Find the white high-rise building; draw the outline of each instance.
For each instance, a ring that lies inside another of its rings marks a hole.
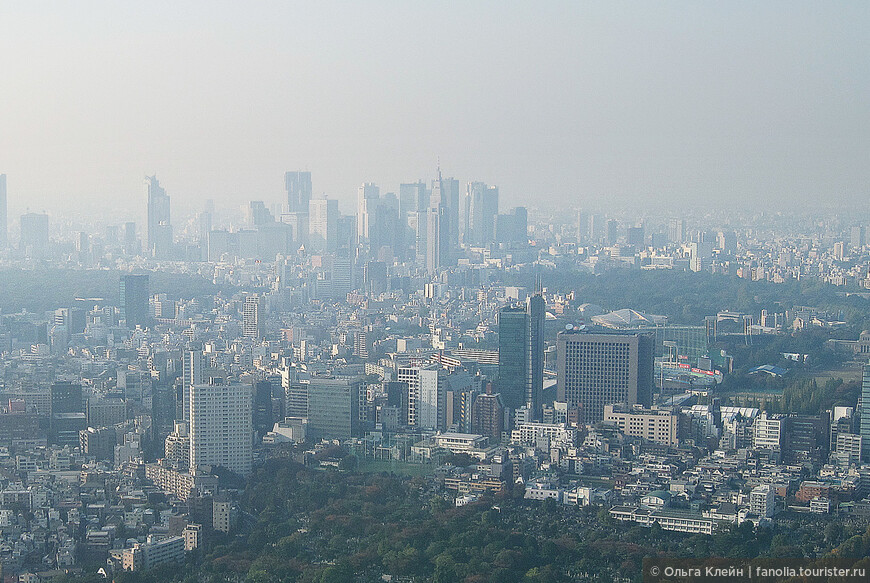
[[[183,357],[183,381],[186,386],[194,384],[202,384],[203,380],[202,374],[203,364],[203,354],[201,350],[185,350]]]
[[[251,386],[238,384],[220,385],[199,384],[189,387],[190,412],[190,464],[192,468],[205,465],[224,467],[243,476],[250,475],[252,464],[252,399]]]
[[[252,338],[261,338],[264,333],[264,319],[262,298],[257,294],[250,294],[245,301],[243,315],[243,333],[245,337]]]
[[[445,417],[446,387],[439,367],[433,365],[425,368],[408,367],[398,369],[397,380],[408,384],[408,425],[423,429],[443,429]]]
[[[375,211],[380,202],[380,191],[378,186],[372,183],[366,183],[359,187],[357,203],[357,230],[358,244],[363,245],[368,244],[371,233],[371,229]]]
[[[769,417],[766,412],[762,412],[755,422],[753,428],[753,449],[763,449],[780,450],[782,442],[782,419],[778,416]]]
[[[322,199],[312,199],[309,203],[309,242],[312,252],[325,252],[332,253],[336,251],[338,244],[338,237],[337,228],[339,215],[338,200]]]

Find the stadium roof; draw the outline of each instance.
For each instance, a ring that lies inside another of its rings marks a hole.
[[[646,314],[632,309],[622,309],[605,314],[591,317],[594,323],[605,327],[617,329],[634,328],[648,326],[650,327],[667,323],[667,316]]]

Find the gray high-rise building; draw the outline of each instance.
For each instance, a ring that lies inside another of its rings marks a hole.
[[[445,206],[448,219],[447,232],[447,240],[450,246],[448,253],[458,244],[460,227],[459,219],[460,211],[460,185],[458,180],[454,178],[441,178],[439,168],[439,174],[438,181],[440,182],[441,194],[441,202]]]
[[[546,305],[541,295],[537,294],[527,298],[526,304],[527,324],[525,359],[527,363],[525,385],[525,404],[534,419],[540,419],[541,398],[543,390],[544,346],[544,331],[546,312]]]
[[[156,176],[145,177],[145,186],[147,201],[147,246],[146,253],[150,256],[160,259],[170,258],[172,254],[173,236],[170,211],[170,198],[159,184]]]
[[[449,236],[449,216],[445,207],[440,204],[429,209],[426,215],[426,267],[427,271],[430,275],[434,274],[441,268],[447,264],[446,252],[448,247],[447,240]]]
[[[577,215],[577,221],[576,234],[577,242],[581,244],[587,243],[589,240],[589,213],[582,210],[578,210]]]
[[[400,184],[399,191],[400,212],[403,218],[407,218],[408,213],[419,212],[425,212],[428,206],[429,196],[428,190],[424,182],[420,181],[415,183],[406,183]]]
[[[497,387],[505,406],[512,409],[516,409],[523,406],[525,398],[525,374],[526,308],[519,306],[501,308],[498,318],[499,338],[499,366]]]
[[[404,247],[400,253],[400,257],[425,260],[426,249],[425,245],[427,224],[425,217],[427,212],[429,199],[429,192],[424,182],[399,184],[399,216],[400,228],[404,231],[402,240]]]
[[[451,249],[450,238],[451,231],[450,222],[450,212],[444,198],[449,194],[445,191],[440,168],[438,168],[436,178],[433,183],[428,212],[426,218],[427,223],[426,250],[426,269],[430,275],[435,273],[441,268],[448,264]]]
[[[525,306],[505,307],[499,313],[499,373],[497,385],[505,406],[514,409],[526,407],[533,419],[540,416],[540,401],[543,388],[544,333],[545,311],[545,304],[541,295],[537,294],[527,298]]]
[[[5,174],[0,174],[0,249],[5,249],[8,245],[8,220],[7,211],[8,207],[7,192],[7,179]]]
[[[850,232],[850,243],[853,250],[860,250],[865,244],[865,226],[852,226]]]
[[[619,226],[618,222],[614,219],[609,219],[606,223],[606,243],[609,245],[613,245],[617,243],[619,230],[618,228]]]
[[[400,224],[399,199],[392,193],[387,193],[379,199],[373,209],[370,208],[368,231],[368,243],[372,257],[380,257],[383,251],[387,253],[388,259],[390,255],[404,257],[403,248],[404,234]]]
[[[604,227],[603,217],[599,214],[591,213],[588,217],[588,224],[587,235],[590,242],[598,242],[603,235]]]
[[[467,185],[466,193],[460,209],[460,240],[464,245],[484,246],[495,240],[495,223],[498,212],[498,205],[499,195],[498,188],[494,186],[489,186],[481,182],[472,182]]]
[[[526,207],[516,207],[507,214],[499,214],[495,217],[496,221],[495,232],[495,238],[497,242],[511,246],[520,245],[526,245],[528,242],[528,216]]]
[[[870,461],[870,364],[864,364],[863,371],[861,397],[859,403],[859,416],[860,424],[861,446],[862,450],[861,455],[863,461]]]
[[[654,358],[655,340],[654,335],[641,333],[604,333],[581,331],[567,331],[559,334],[557,340],[557,400],[567,403],[568,408],[578,408],[580,423],[596,423],[604,418],[604,405],[622,403],[629,405],[639,404],[650,407],[654,378]]]
[[[121,320],[125,321],[126,327],[132,329],[138,326],[146,327],[150,321],[149,302],[149,277],[146,273],[141,275],[121,275],[119,286]]]
[[[309,202],[312,197],[312,188],[311,173],[307,171],[287,171],[284,177],[285,185],[285,189],[287,193],[287,211],[290,213],[307,213],[309,209]]]
[[[365,383],[363,377],[337,378],[313,377],[310,381],[307,392],[308,404],[308,434],[312,440],[327,439],[348,439],[358,434],[359,424],[360,401],[364,394]]]
[[[686,229],[684,220],[680,219],[671,219],[669,223],[668,236],[670,242],[675,243],[682,243],[685,239],[685,233]]]
[[[48,254],[49,242],[49,219],[48,214],[28,213],[21,216],[20,223],[20,239],[19,248],[28,258],[41,259],[46,258]]]
[[[138,254],[139,246],[136,235],[136,226],[135,222],[125,222],[123,229],[123,243],[124,253],[130,255],[134,255]]]

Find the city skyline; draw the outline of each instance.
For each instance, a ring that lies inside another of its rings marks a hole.
[[[583,1],[439,3],[253,0],[52,3],[37,1],[0,4],[0,450],[0,583],[135,581],[139,583],[394,582],[399,583],[625,581],[697,574],[713,565],[726,580],[770,566],[847,569],[864,581],[870,550],[870,232],[870,4],[851,1],[595,3]]]
[[[0,66],[6,78],[0,93],[0,170],[10,176],[10,197],[35,210],[136,201],[141,175],[158,173],[174,194],[176,207],[197,206],[209,197],[224,203],[244,191],[253,200],[280,198],[282,173],[294,167],[316,175],[313,193],[349,202],[359,184],[374,180],[388,187],[429,175],[438,160],[456,176],[498,184],[504,205],[570,200],[585,207],[602,197],[625,204],[773,204],[779,200],[861,202],[868,191],[866,126],[870,113],[861,96],[868,92],[866,29],[870,14],[863,3],[783,3],[729,5],[668,3],[655,7],[554,2],[529,7],[496,5],[400,7],[388,3],[309,6],[260,4],[249,8],[193,2],[182,12],[163,4],[135,7],[98,2],[90,13],[74,7],[27,5],[3,8],[9,32],[0,41]],[[446,43],[421,44],[415,30],[421,21],[438,30]]]

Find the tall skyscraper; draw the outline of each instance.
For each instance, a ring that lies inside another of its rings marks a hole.
[[[546,312],[546,305],[541,294],[536,294],[526,299],[527,324],[525,351],[526,370],[525,387],[525,405],[535,420],[540,418],[541,397],[543,390],[544,347],[544,331]]]
[[[126,327],[132,329],[138,326],[147,327],[150,321],[149,302],[149,277],[146,273],[141,275],[121,275],[119,286],[121,320],[125,321]]]
[[[603,216],[593,213],[588,215],[588,224],[587,235],[589,239],[589,242],[598,242],[603,235],[604,229]]]
[[[577,221],[576,236],[578,244],[586,244],[589,240],[589,213],[582,210],[578,210],[577,215]]]
[[[459,219],[460,207],[460,185],[458,180],[453,178],[440,178],[439,172],[439,179],[441,187],[441,202],[446,208],[446,212],[449,222],[447,227],[448,231],[447,240],[450,246],[448,250],[448,254],[458,244],[460,227]]]
[[[357,244],[364,248],[368,248],[372,231],[376,228],[375,223],[375,216],[376,210],[380,202],[380,191],[378,185],[371,183],[366,183],[358,188],[357,209]]]
[[[404,230],[403,241],[405,247],[400,256],[418,260],[424,264],[426,252],[426,215],[429,199],[429,192],[424,182],[400,184],[399,193],[399,218],[400,228]]]
[[[403,218],[406,218],[409,213],[425,211],[428,207],[429,197],[428,189],[423,181],[419,181],[415,183],[406,183],[400,184],[399,190],[400,212]]]
[[[606,223],[606,241],[607,245],[615,245],[618,239],[619,228],[619,223],[614,219],[609,219]]]
[[[737,236],[734,231],[726,230],[724,231],[719,231],[717,235],[717,240],[716,244],[718,249],[726,255],[732,256],[737,253]]]
[[[261,338],[264,333],[264,319],[262,298],[257,294],[250,294],[245,300],[243,316],[243,333],[245,337],[252,338]]]
[[[7,192],[7,179],[5,174],[0,174],[0,250],[5,249],[8,245],[8,220],[7,211],[8,207]]]
[[[183,354],[182,381],[185,387],[195,384],[203,384],[203,351],[196,349],[191,350],[185,350]]]
[[[627,244],[639,248],[643,247],[645,243],[645,230],[643,225],[636,226],[632,226],[627,228],[626,240]]]
[[[870,461],[870,364],[864,364],[863,371],[861,397],[859,403],[859,413],[861,444],[862,449],[861,456],[863,461]]]
[[[426,269],[430,275],[435,273],[441,268],[448,265],[451,248],[450,235],[452,231],[450,224],[450,211],[444,199],[450,194],[445,188],[440,168],[437,169],[437,176],[433,183],[427,219],[426,256]]]
[[[183,421],[189,422],[190,418],[190,403],[189,399],[191,386],[197,384],[203,384],[203,351],[196,349],[194,350],[185,350],[182,357],[182,370],[181,403],[180,416]]]
[[[173,236],[170,212],[170,198],[159,184],[156,176],[145,177],[145,185],[147,200],[147,254],[155,258],[162,259],[170,258],[172,254]]]
[[[408,218],[408,224],[409,230],[413,235],[414,258],[419,265],[426,267],[428,251],[428,210],[409,213]]]
[[[274,222],[274,218],[273,216],[263,201],[250,201],[248,206],[245,209],[245,221],[248,227],[257,227]]]
[[[260,438],[273,428],[274,420],[272,402],[272,384],[267,380],[261,380],[255,382],[253,386],[253,408],[252,412],[254,429]]]
[[[426,215],[426,268],[428,273],[432,275],[447,264],[446,252],[448,246],[447,239],[449,235],[449,217],[446,208],[440,204],[429,209]]]
[[[290,213],[307,213],[309,209],[309,202],[312,197],[312,188],[311,173],[307,171],[287,171],[284,177],[285,185],[285,189],[287,193],[287,211]]]
[[[853,250],[860,250],[865,244],[865,226],[852,226],[850,232],[850,244]]]
[[[671,219],[669,223],[668,236],[670,242],[675,243],[682,243],[685,239],[685,221],[681,219]]]
[[[252,461],[252,394],[250,385],[234,384],[221,385],[201,384],[190,386],[190,462],[192,467],[208,465],[224,467],[243,476],[247,476],[251,473]]]
[[[136,234],[136,226],[135,222],[125,222],[123,229],[123,245],[124,253],[131,255],[137,255],[140,249]]]
[[[47,214],[28,213],[21,216],[20,223],[20,241],[19,248],[28,258],[41,259],[46,258],[48,254],[49,242],[49,218]]]
[[[629,405],[639,404],[650,407],[654,378],[654,335],[635,333],[628,334],[567,331],[559,334],[557,340],[557,400],[567,403],[568,408],[578,408],[581,423],[594,423],[603,420],[605,405],[621,403]]]
[[[390,259],[394,256],[404,257],[403,248],[404,233],[400,223],[400,207],[398,198],[392,193],[387,193],[379,200],[374,212],[374,218],[369,227],[369,245],[372,257],[379,258],[386,253],[383,259]]]
[[[338,221],[339,217],[338,200],[312,199],[309,204],[309,244],[311,253],[334,253],[338,247]]]
[[[413,427],[431,430],[442,429],[446,418],[446,388],[440,367],[433,365],[425,367],[402,367],[398,369],[397,380],[408,387],[408,415],[407,424]]]
[[[525,401],[525,372],[526,364],[525,360],[526,328],[526,311],[524,307],[518,306],[508,306],[500,310],[498,317],[499,339],[499,361],[497,386],[505,407],[515,410],[523,406]]]
[[[495,239],[497,242],[509,245],[524,245],[528,243],[528,220],[527,209],[524,207],[516,207],[507,214],[498,214],[496,217]]]
[[[460,209],[460,240],[467,245],[483,246],[495,240],[495,223],[498,212],[498,188],[494,186],[489,186],[481,182],[472,182],[467,185],[465,197]]]
[[[525,306],[505,307],[499,313],[499,373],[497,385],[505,406],[514,409],[526,407],[533,419],[540,418],[540,401],[543,384],[545,302],[539,293],[527,298]]]

